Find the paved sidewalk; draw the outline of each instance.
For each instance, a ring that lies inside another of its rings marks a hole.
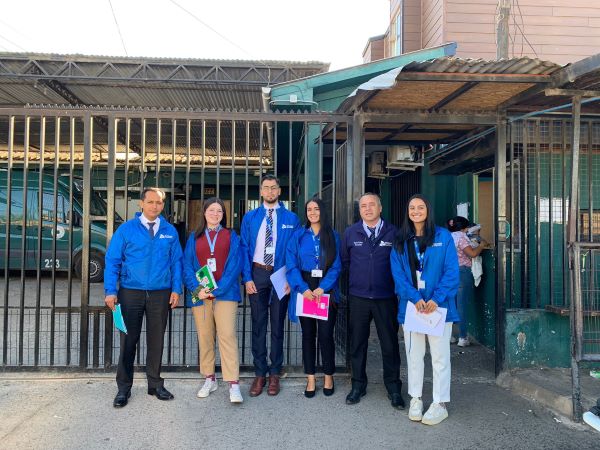
[[[280,396],[250,398],[247,393],[251,377],[242,379],[245,402],[240,406],[229,405],[227,387],[224,383],[207,399],[195,398],[200,381],[195,374],[166,374],[166,385],[175,395],[175,401],[163,402],[147,395],[143,374],[137,374],[129,405],[119,411],[111,406],[116,391],[113,374],[70,374],[57,372],[27,373],[0,373],[0,449],[121,449],[248,448],[370,448],[473,449],[600,449],[600,434],[582,425],[571,424],[535,403],[519,397],[496,385],[492,371],[493,354],[479,345],[461,349],[453,346],[453,370],[452,401],[449,405],[450,419],[435,427],[409,422],[406,411],[396,411],[389,405],[382,382],[378,346],[370,345],[369,385],[367,394],[357,406],[346,406],[344,400],[350,385],[348,376],[337,375],[336,394],[328,399],[319,391],[314,399],[303,398],[304,378],[290,375],[284,379]],[[426,380],[424,400],[426,405],[431,401],[431,382]]]

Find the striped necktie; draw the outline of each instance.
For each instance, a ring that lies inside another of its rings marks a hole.
[[[156,222],[148,222],[149,235],[151,239],[153,239],[155,234],[153,227],[154,227],[155,223]]]
[[[369,240],[371,245],[374,246],[376,239],[376,227],[368,227],[367,225],[367,229],[368,229],[370,233]]]
[[[267,248],[273,246],[273,233],[272,235],[273,227],[273,209],[268,209],[268,214],[266,219],[265,242],[264,261],[265,265],[273,266],[274,254],[272,253],[267,253]]]

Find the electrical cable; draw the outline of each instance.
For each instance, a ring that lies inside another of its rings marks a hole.
[[[126,56],[129,56],[127,50],[120,26],[115,13],[111,0],[108,0],[113,17],[114,21],[116,25],[119,36]]]

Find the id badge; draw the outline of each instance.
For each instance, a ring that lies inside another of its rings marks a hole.
[[[313,269],[311,272],[311,276],[314,278],[322,278],[323,274],[322,270],[318,269]]]
[[[426,287],[425,282],[426,281],[421,279],[421,271],[418,271],[417,269],[416,273],[417,281],[417,285],[419,290],[427,288]]]
[[[269,246],[265,248],[265,253],[270,255],[273,254],[274,254],[275,248],[273,246]]]
[[[216,258],[208,258],[207,260],[207,264],[209,268],[212,272],[216,272],[217,269]]]

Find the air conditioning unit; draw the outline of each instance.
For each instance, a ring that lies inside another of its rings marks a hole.
[[[409,170],[414,171],[418,167],[424,166],[423,155],[420,148],[406,145],[394,145],[387,148],[387,168],[397,170]]]
[[[377,178],[382,179],[387,176],[386,163],[385,165],[386,152],[382,151],[374,151],[369,155],[368,166],[368,177],[373,178]]]

